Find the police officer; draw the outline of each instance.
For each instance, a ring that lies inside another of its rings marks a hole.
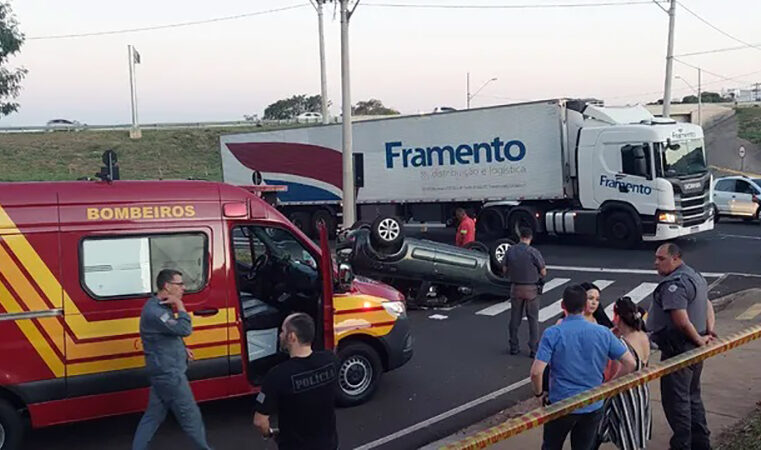
[[[529,351],[532,358],[536,355],[538,340],[538,331],[539,291],[538,284],[547,274],[545,263],[541,253],[531,246],[533,235],[532,230],[526,227],[519,228],[520,243],[510,246],[503,259],[504,271],[511,283],[511,317],[509,327],[509,338],[510,354],[514,355],[519,353],[518,333],[524,312],[528,320],[529,332]]]
[[[658,272],[663,278],[654,291],[646,328],[652,332],[652,338],[662,352],[661,361],[695,348],[707,345],[715,337],[714,328],[715,319],[712,305],[708,298],[708,288],[705,279],[682,261],[681,249],[672,242],[659,247],[655,255],[655,265]],[[673,433],[670,443],[670,449],[690,449],[701,450],[710,448],[709,433],[700,392],[700,378],[703,366],[702,362],[680,370],[661,378],[661,392],[663,409]]]
[[[137,428],[133,442],[133,450],[142,450],[147,449],[156,431],[170,409],[183,430],[191,439],[197,449],[211,449],[206,441],[205,430],[200,411],[193,396],[186,374],[188,359],[193,357],[192,352],[186,348],[183,339],[192,333],[192,323],[183,303],[184,285],[181,272],[165,268],[158,274],[156,282],[158,292],[147,301],[142,311],[140,319],[140,334],[145,355],[146,366],[151,386],[147,408]]]

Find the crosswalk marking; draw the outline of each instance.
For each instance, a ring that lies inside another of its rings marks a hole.
[[[761,303],[756,303],[748,308],[747,310],[738,316],[737,316],[736,320],[752,320],[761,313]]]
[[[635,288],[628,293],[624,295],[630,297],[632,301],[636,304],[640,303],[643,300],[654,291],[658,284],[659,283],[655,283],[643,282]],[[613,309],[616,302],[612,302],[608,307],[606,307],[605,311],[608,316],[612,321],[613,315]]]
[[[508,300],[496,304],[478,311],[476,315],[496,316],[510,309],[510,301]],[[570,279],[566,278],[554,278],[544,284],[543,292],[547,292],[560,286],[570,281]]]
[[[562,313],[562,298],[555,302],[543,308],[539,312],[538,322],[544,322]],[[597,280],[593,283],[601,290],[602,290],[614,283],[614,281],[608,280]]]

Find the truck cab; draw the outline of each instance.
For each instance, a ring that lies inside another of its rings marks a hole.
[[[643,107],[627,108],[619,113],[616,109],[588,106],[584,112],[585,117],[583,125],[579,130],[575,149],[578,197],[582,209],[599,211],[603,231],[612,239],[622,241],[636,240],[639,235],[644,240],[664,240],[713,229],[713,211],[710,194],[712,179],[706,163],[702,128],[692,124],[678,123],[668,119],[653,118]]]

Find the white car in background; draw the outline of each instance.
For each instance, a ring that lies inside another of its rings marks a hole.
[[[64,130],[71,131],[78,131],[82,129],[87,126],[75,120],[59,119],[54,119],[47,122],[46,126],[48,131]]]
[[[297,123],[316,123],[321,122],[323,117],[321,113],[315,112],[304,112],[296,117]]]
[[[752,178],[744,176],[729,176],[718,178],[714,181],[713,193],[714,213],[715,221],[718,221],[720,216],[731,217],[738,217],[748,220],[756,220],[760,219],[759,214],[761,210],[761,178]]]

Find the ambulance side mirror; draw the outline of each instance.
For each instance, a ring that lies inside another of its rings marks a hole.
[[[353,282],[355,278],[353,271],[350,265],[346,264],[340,264],[338,272],[338,282],[340,290],[345,292],[350,290]]]

